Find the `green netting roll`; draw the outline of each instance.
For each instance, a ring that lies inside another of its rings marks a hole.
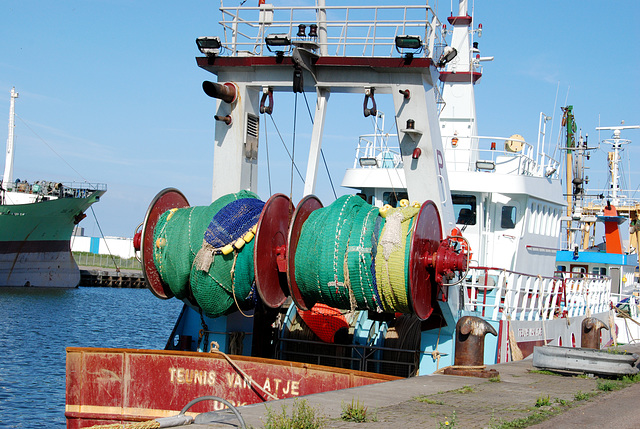
[[[340,308],[352,308],[352,302],[349,284],[345,284],[345,275],[346,253],[354,221],[360,207],[367,203],[359,196],[348,195],[339,198],[327,208],[328,213],[325,226],[317,232],[324,237],[321,243],[322,251],[319,258],[320,268],[320,286],[323,296],[330,298],[331,302],[322,301],[323,303]]]
[[[358,196],[343,196],[329,206],[313,211],[303,225],[296,253],[296,282],[307,304],[312,305],[318,302],[342,309],[366,309],[378,311],[411,313],[411,308],[408,278],[408,264],[413,221],[419,210],[413,206],[388,210],[385,219],[380,218],[379,209],[368,204]],[[376,237],[376,229],[381,236]]]
[[[301,293],[304,297],[305,303],[310,307],[322,299],[322,292],[320,288],[320,276],[318,264],[319,256],[321,252],[321,246],[324,239],[318,232],[318,228],[324,225],[328,212],[321,208],[312,212],[304,223],[302,227],[296,251],[296,257],[295,262],[296,266],[295,273],[295,278]]]
[[[368,204],[361,207],[355,217],[349,241],[349,245],[347,249],[347,260],[350,286],[357,304],[357,309],[373,309],[378,310],[375,297],[376,292],[371,269],[372,259],[372,238],[374,231],[375,223],[379,213],[379,209]]]
[[[234,294],[239,303],[245,301],[250,294],[254,278],[253,267],[253,239],[242,248],[227,255],[216,255],[208,271],[202,271],[194,268],[194,259],[202,245],[205,232],[214,216],[227,205],[236,200],[247,198],[258,198],[256,194],[248,191],[241,191],[235,194],[228,194],[218,199],[208,206],[169,210],[161,215],[154,230],[154,262],[162,279],[170,288],[176,297],[185,300],[191,293],[199,305],[207,315],[214,317],[227,313],[234,304]],[[235,261],[234,280],[231,273]]]

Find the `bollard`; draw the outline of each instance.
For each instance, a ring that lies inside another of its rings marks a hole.
[[[498,376],[499,374],[495,369],[486,370],[484,366],[484,339],[486,334],[490,333],[497,336],[497,332],[489,323],[482,319],[474,316],[465,316],[460,318],[456,325],[455,357],[453,367],[445,368],[444,373],[451,375],[473,376],[487,378]]]
[[[582,320],[581,348],[596,349],[600,349],[600,330],[603,328],[609,330],[609,326],[600,320],[592,317],[588,317]]]

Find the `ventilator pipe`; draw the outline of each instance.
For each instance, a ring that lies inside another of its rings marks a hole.
[[[219,99],[227,103],[234,103],[237,99],[238,93],[237,88],[235,84],[228,82],[223,84],[207,81],[202,82],[203,91],[210,97]]]
[[[590,317],[586,317],[582,322],[581,347],[591,349],[600,349],[600,332],[602,328],[609,330],[609,326],[603,322],[596,318]]]

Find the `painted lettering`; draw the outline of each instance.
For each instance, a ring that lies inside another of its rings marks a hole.
[[[536,328],[518,328],[517,333],[518,331],[518,337],[522,338],[529,337],[540,337],[543,335],[543,331],[542,327],[538,327]]]
[[[228,373],[226,374],[227,384],[229,388],[231,388],[233,384],[234,378],[234,374],[232,373]]]
[[[236,375],[234,385],[236,388],[246,387],[246,383],[244,383],[243,384],[243,379],[238,375]],[[244,384],[244,386],[242,385]]]
[[[185,369],[185,380],[187,384],[192,384],[194,376],[194,370]]]
[[[205,386],[215,386],[218,380],[216,371],[211,371],[174,367],[170,367],[169,372],[170,382],[178,384],[191,384]],[[301,382],[277,378],[266,378],[263,383],[263,389],[271,393],[280,394],[287,396],[298,396]],[[220,381],[230,389],[249,389],[255,381],[251,378],[246,379],[237,373],[231,372],[227,372]],[[521,336],[532,335],[538,329],[519,329],[517,334]]]
[[[444,158],[442,153],[440,150],[436,150],[436,155],[438,167],[438,172],[441,176],[442,173],[442,170],[444,166]]]

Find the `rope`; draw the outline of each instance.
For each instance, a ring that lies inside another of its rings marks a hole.
[[[117,424],[95,425],[88,428],[89,429],[147,429],[160,428],[160,423],[154,419],[150,421],[140,422],[122,424],[116,423]]]
[[[387,312],[397,311],[407,313],[411,312],[408,290],[407,271],[408,260],[407,254],[411,238],[410,230],[412,226],[414,217],[418,214],[419,208],[413,207],[389,208],[386,215],[386,222],[379,241],[376,262],[376,274],[377,284],[381,294],[383,310]]]
[[[210,353],[216,353],[221,354],[236,371],[241,374],[244,380],[250,388],[257,388],[270,398],[274,400],[279,398],[266,390],[258,384],[254,382],[250,376],[244,371],[225,353],[220,350],[218,342],[212,341],[210,345]]]

